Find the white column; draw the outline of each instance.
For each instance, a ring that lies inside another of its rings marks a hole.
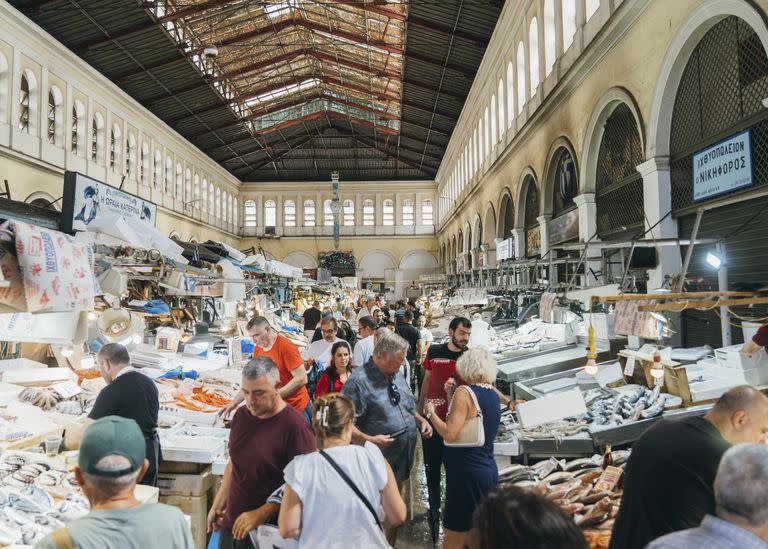
[[[283,204],[283,197],[282,193],[278,195],[276,201],[276,228],[282,228],[284,219],[283,220],[284,215]],[[277,233],[280,234],[280,232]]]
[[[525,257],[526,245],[526,238],[527,238],[525,229],[521,228],[516,228],[511,230],[511,235],[514,239],[514,259],[521,259]]]
[[[540,236],[541,241],[540,246],[541,252],[540,250],[541,258],[545,256],[549,250],[549,230],[548,223],[551,219],[552,215],[543,215],[536,218],[539,224]]]
[[[672,210],[671,197],[671,181],[668,157],[654,157],[636,167],[643,178],[644,206],[647,229],[656,226],[645,235],[645,239],[678,238],[678,230],[677,221],[670,215],[666,215]],[[658,248],[659,263],[657,268],[649,271],[648,291],[650,291],[663,285],[665,273],[669,275],[682,272],[682,264],[679,246],[663,246]],[[658,223],[665,216],[664,220]]]
[[[594,242],[600,239],[595,235],[597,230],[596,223],[596,202],[594,193],[585,193],[575,197],[574,201],[578,208],[579,226],[579,241],[584,243],[590,240]],[[585,266],[586,277],[585,286],[592,286],[604,283],[601,275],[597,280],[591,273],[593,272],[598,273],[602,268],[602,262],[598,261],[586,261]],[[599,254],[597,250],[587,251],[587,257],[597,257]]]

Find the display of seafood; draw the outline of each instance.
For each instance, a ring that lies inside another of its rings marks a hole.
[[[594,389],[584,393],[584,397],[588,410],[583,419],[595,429],[611,427],[662,415],[668,395],[661,393],[658,385],[653,391],[643,386],[636,386],[622,395],[603,389]]]
[[[28,387],[20,393],[18,399],[22,402],[28,403],[38,407],[45,411],[55,410],[57,412],[70,415],[80,415],[93,405],[96,398],[96,394],[89,391],[82,391],[76,395],[68,399],[64,399],[53,389],[49,387]]]
[[[55,469],[40,456],[39,458],[15,453],[0,454],[0,546],[19,544],[32,545],[51,532],[62,527],[67,523],[86,514],[89,508],[88,502],[77,490],[77,486],[72,475]],[[45,489],[49,487],[58,487],[62,494],[67,491],[66,495],[58,504]]]
[[[499,485],[508,484],[533,490],[556,503],[567,513],[573,517],[575,523],[583,529],[598,530],[611,530],[614,519],[618,512],[622,492],[618,487],[609,491],[598,487],[598,480],[604,472],[603,462],[623,469],[629,456],[629,450],[617,450],[610,453],[606,458],[596,456],[568,461],[551,458],[531,466],[513,465],[502,470],[499,475]]]

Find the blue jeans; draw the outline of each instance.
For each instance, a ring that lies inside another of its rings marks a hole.
[[[311,416],[312,406],[312,402],[310,401],[305,409],[302,413],[302,416],[306,419],[310,426],[311,428],[312,426],[312,420]]]

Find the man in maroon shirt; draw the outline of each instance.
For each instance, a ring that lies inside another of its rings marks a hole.
[[[223,479],[208,516],[208,531],[221,529],[221,541],[218,549],[249,549],[253,547],[249,538],[249,532],[267,521],[276,518],[280,506],[266,501],[270,494],[284,483],[283,470],[296,456],[313,452],[316,448],[315,436],[303,416],[281,398],[277,388],[280,378],[279,372],[274,362],[266,356],[259,356],[248,363],[243,370],[242,391],[246,405],[239,408],[233,417],[229,441],[229,460]]]

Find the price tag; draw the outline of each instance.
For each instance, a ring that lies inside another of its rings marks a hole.
[[[663,375],[662,377],[654,378],[654,386],[663,386],[664,382],[664,380]]]
[[[65,400],[73,397],[84,390],[72,381],[66,381],[64,382],[52,385],[52,389],[61,396]]]
[[[627,358],[624,370],[624,374],[629,377],[633,376],[634,373],[635,363],[636,360],[634,356],[627,357]]]

